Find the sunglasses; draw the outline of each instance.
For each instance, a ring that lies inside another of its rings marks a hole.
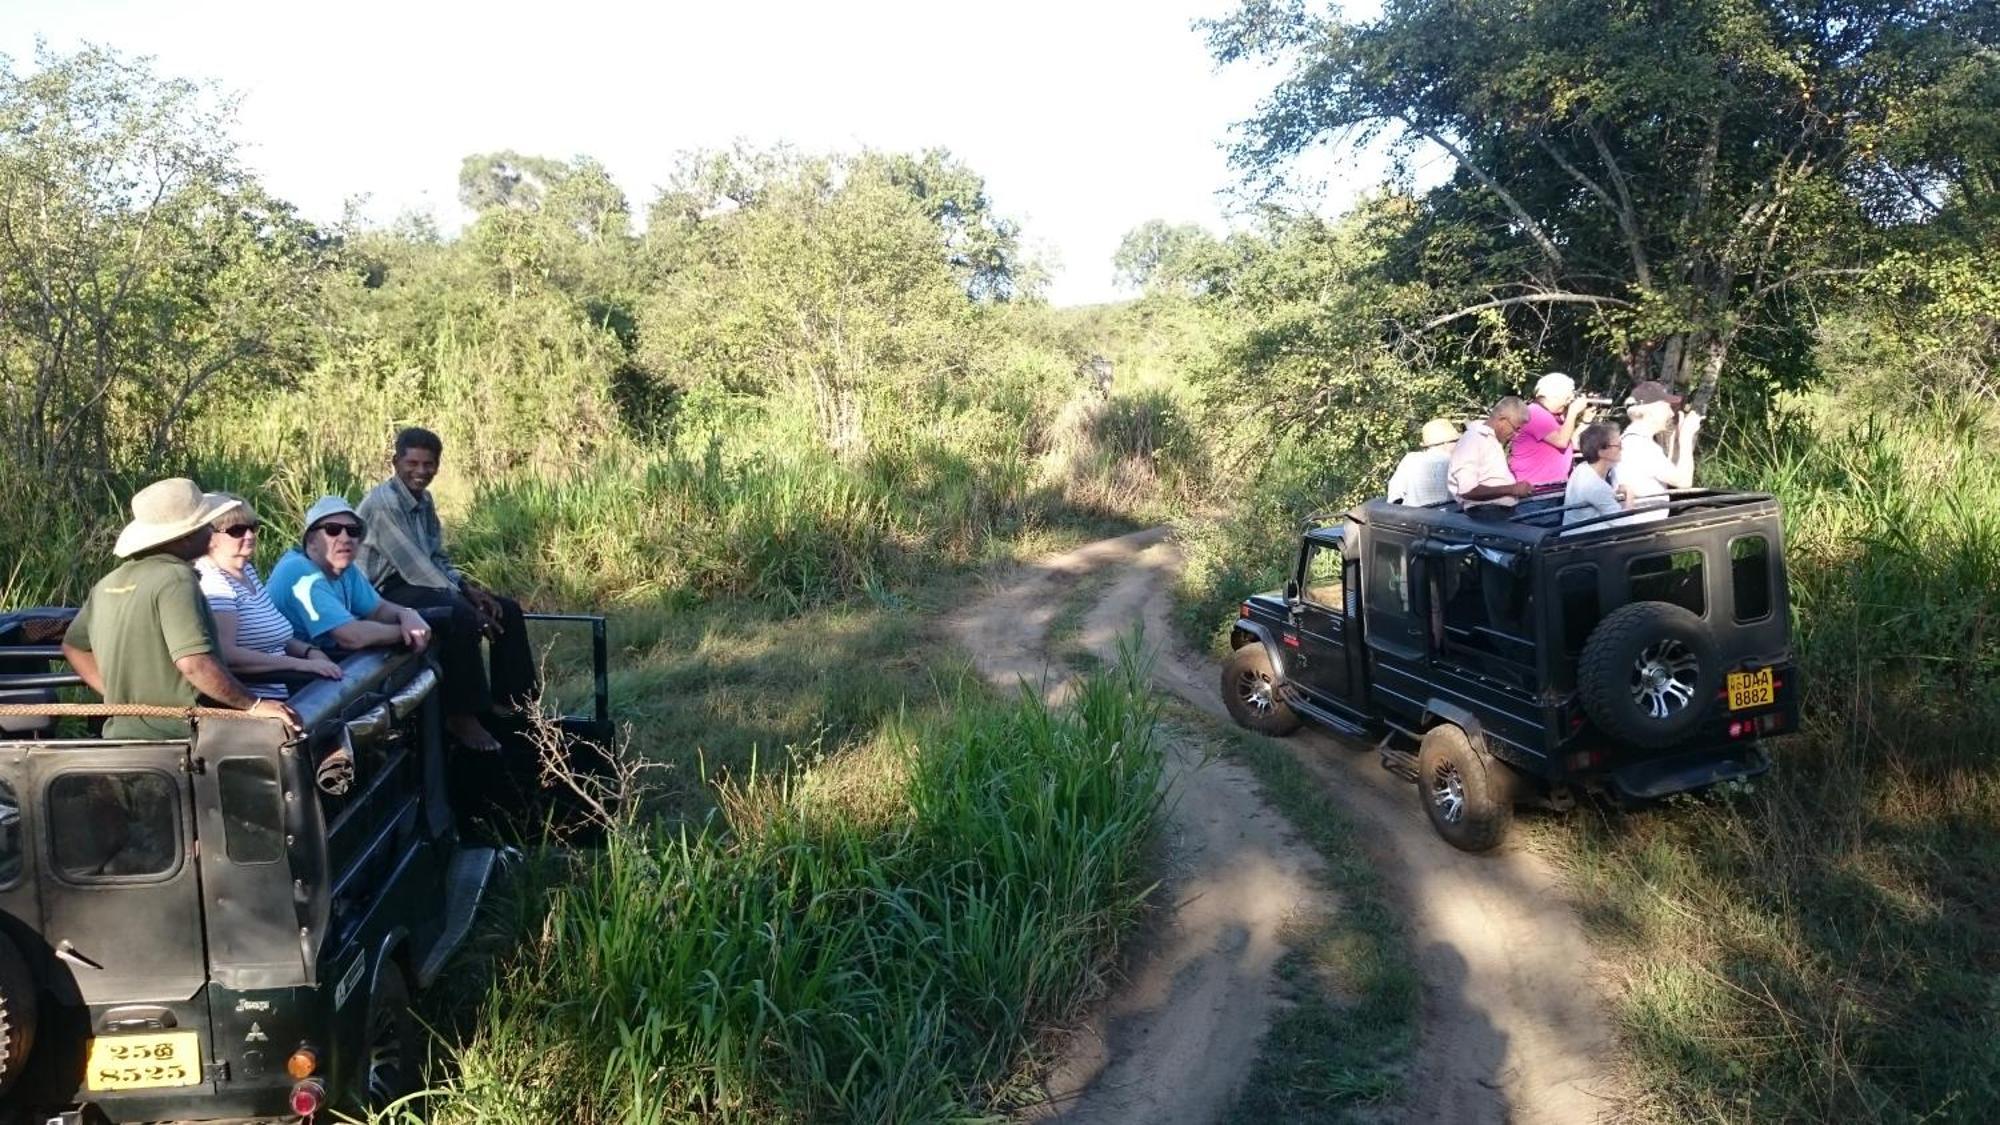
[[[239,524],[221,529],[222,534],[234,539],[242,539],[247,535],[254,534],[259,530],[256,524]]]
[[[365,539],[365,528],[358,524],[334,523],[320,524],[316,530],[323,532],[330,538],[349,537],[357,541]]]

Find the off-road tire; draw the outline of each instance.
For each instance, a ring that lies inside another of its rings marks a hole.
[[[1254,640],[1236,650],[1225,663],[1221,676],[1221,692],[1227,711],[1239,725],[1262,734],[1281,737],[1291,734],[1301,726],[1301,719],[1280,697],[1280,679],[1262,642]]]
[[[1721,661],[1706,623],[1681,605],[1650,601],[1627,604],[1607,615],[1588,636],[1579,659],[1577,681],[1584,708],[1600,729],[1612,738],[1648,749],[1667,748],[1690,737],[1708,712],[1721,683]]]
[[[360,1106],[363,1110],[378,1111],[419,1088],[424,1043],[411,1008],[411,994],[402,969],[393,959],[385,961],[375,978],[368,1001],[364,1066],[360,1081]]]
[[[1470,852],[1487,852],[1504,841],[1513,820],[1514,804],[1503,766],[1477,751],[1464,731],[1456,725],[1442,724],[1427,731],[1422,740],[1417,759],[1417,792],[1435,829],[1452,846]]]
[[[33,1043],[38,1011],[37,989],[27,963],[13,942],[0,934],[0,1095],[4,1095],[25,1071]]]

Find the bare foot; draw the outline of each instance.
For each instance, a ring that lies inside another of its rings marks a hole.
[[[491,753],[501,749],[500,743],[473,715],[448,715],[445,725],[451,737],[471,750]]]

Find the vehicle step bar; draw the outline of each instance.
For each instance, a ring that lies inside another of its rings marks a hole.
[[[1415,754],[1391,745],[1396,735],[1392,732],[1381,740],[1376,747],[1380,757],[1382,767],[1387,770],[1413,782],[1419,779],[1417,758]]]
[[[465,848],[453,858],[447,879],[445,929],[417,972],[418,988],[428,987],[437,977],[450,958],[470,935],[484,890],[494,871],[498,857],[496,849],[485,847]]]
[[[1284,691],[1285,703],[1295,711],[1339,733],[1358,739],[1366,739],[1370,734],[1365,728],[1353,720],[1329,709],[1318,705],[1304,698],[1302,693],[1293,688]]]

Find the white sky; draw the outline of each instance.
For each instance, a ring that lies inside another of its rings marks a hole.
[[[640,216],[680,154],[689,149],[786,142],[810,151],[947,147],[985,177],[996,210],[1023,223],[1027,244],[1054,266],[1050,298],[1065,305],[1114,298],[1110,260],[1123,233],[1150,217],[1223,228],[1236,182],[1221,146],[1275,77],[1244,66],[1217,73],[1191,20],[1232,11],[1234,0],[1022,0],[1003,6],[932,1],[709,3],[548,0],[534,4],[359,0],[336,3],[200,0],[0,0],[0,50],[28,69],[38,35],[63,52],[86,40],[155,59],[162,74],[212,80],[243,96],[239,134],[267,186],[317,220],[338,219],[347,197],[367,194],[371,219],[427,209],[449,230],[464,219],[455,197],[458,163],[468,153],[508,148],[553,158],[589,154],[608,165]],[[1336,164],[1322,207],[1334,210],[1383,177],[1377,159]]]

